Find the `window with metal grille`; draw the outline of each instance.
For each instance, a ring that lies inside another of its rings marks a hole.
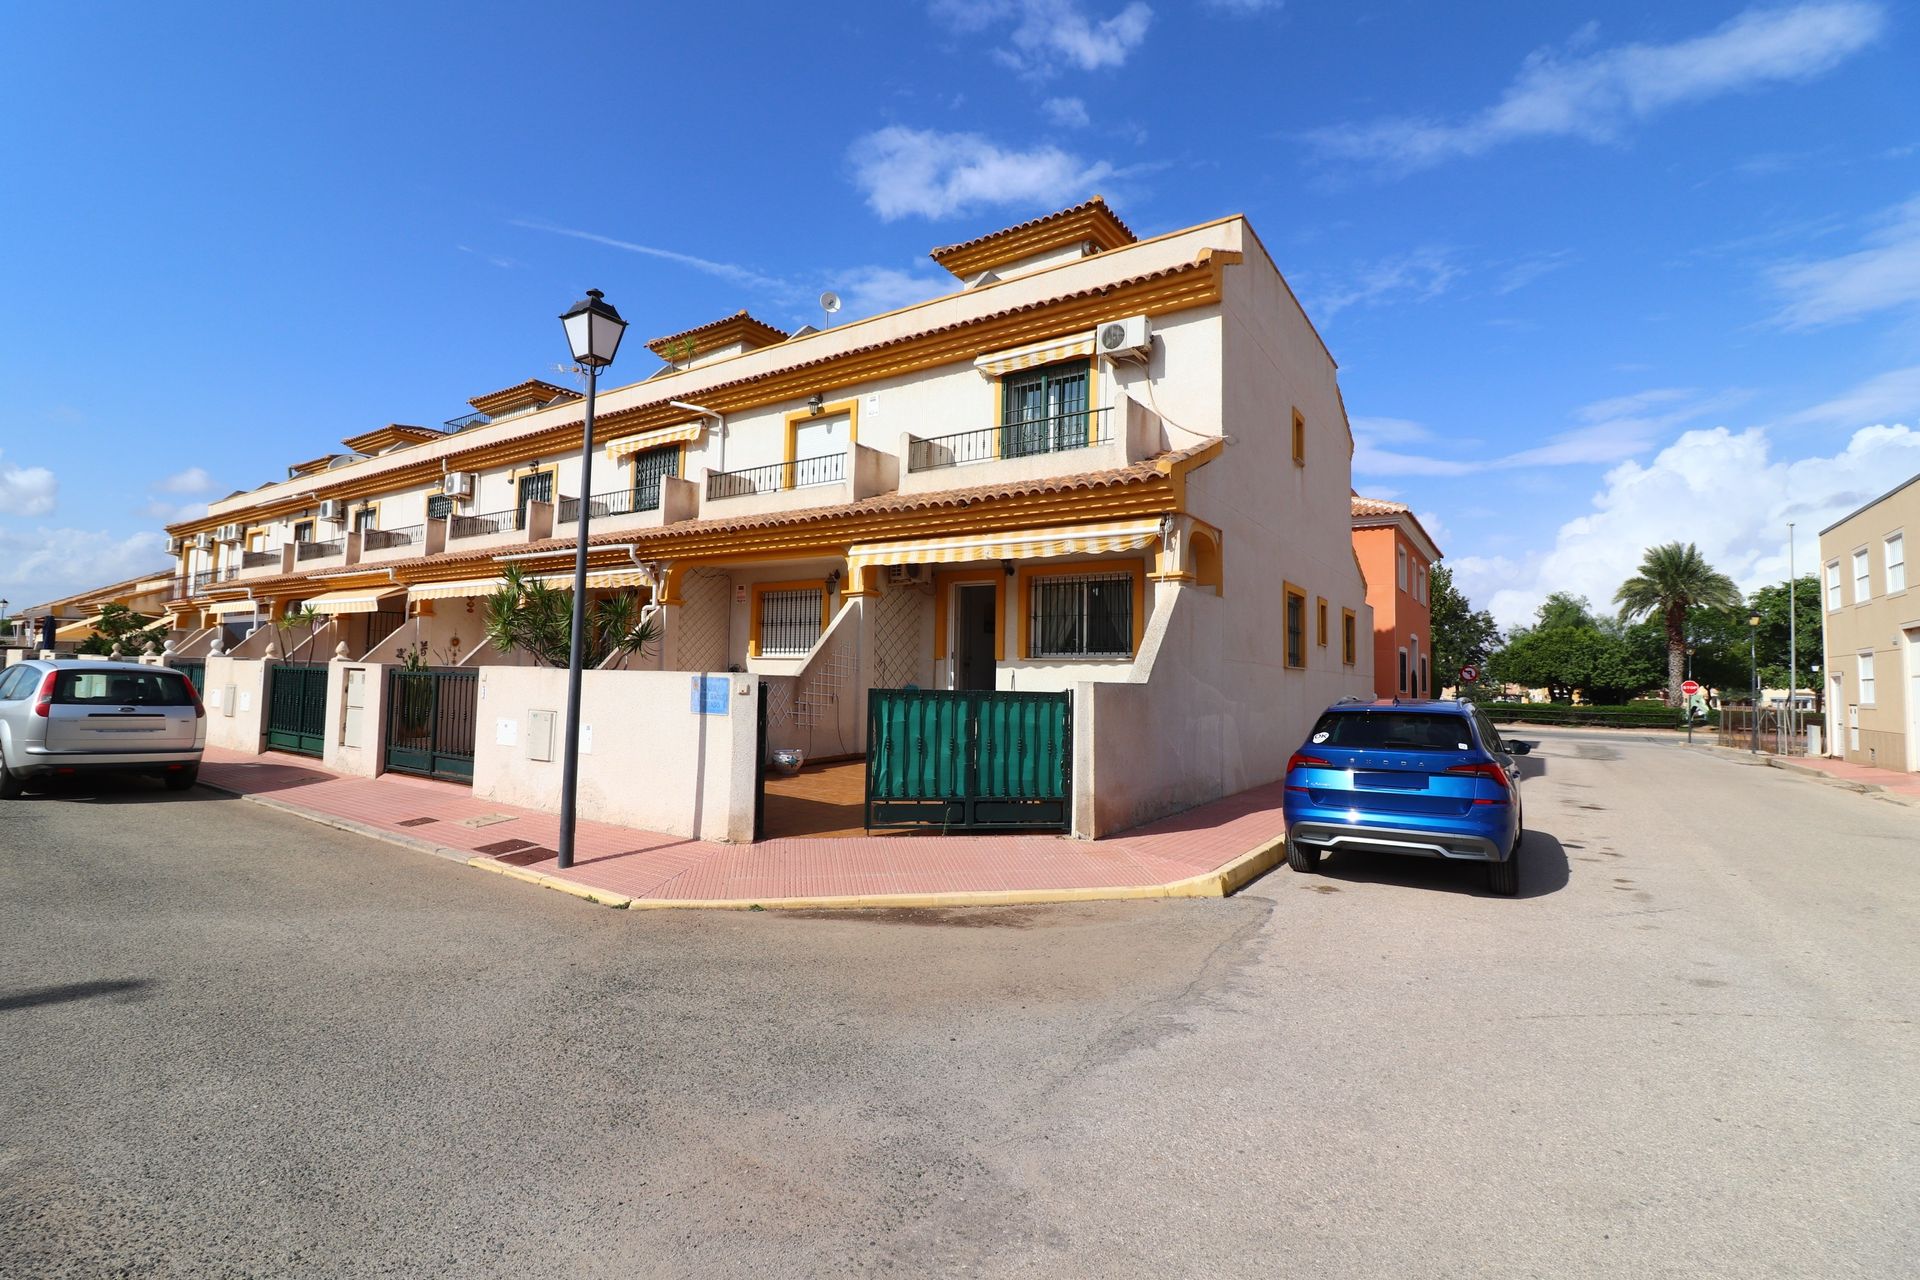
[[[1130,657],[1132,652],[1134,579],[1129,573],[1041,577],[1031,582],[1030,656],[1037,658]]]
[[[1082,360],[1043,367],[1007,377],[1003,383],[1001,453],[1005,458],[1083,447],[1089,440],[1089,362]]]
[[[427,503],[427,515],[429,520],[438,520],[446,518],[454,512],[454,501],[452,497],[441,495],[429,496]]]
[[[517,499],[516,528],[525,528],[529,504],[536,502],[549,503],[553,501],[553,472],[547,471],[521,477],[517,483]]]
[[[819,640],[822,628],[823,592],[820,587],[768,591],[761,594],[759,650],[761,656],[805,656]]]
[[[1283,584],[1285,599],[1284,625],[1285,629],[1284,664],[1291,668],[1304,668],[1306,664],[1306,609],[1307,601],[1305,593],[1291,584]]]
[[[681,454],[680,446],[672,445],[649,450],[636,455],[634,462],[634,511],[651,511],[659,508],[663,478],[677,475]]]

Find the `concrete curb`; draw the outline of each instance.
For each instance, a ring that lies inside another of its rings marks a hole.
[[[1890,790],[1884,786],[1835,776],[1817,768],[1795,763],[1791,759],[1763,754],[1756,758],[1746,751],[1710,743],[1697,743],[1694,747],[1751,767],[1764,767],[1810,779],[1832,788],[1844,790],[1908,807],[1920,806],[1920,799]]]
[[[921,894],[853,895],[755,900],[635,898],[552,874],[515,867],[485,856],[386,831],[351,819],[339,818],[285,802],[219,785],[203,778],[200,786],[322,825],[574,896],[588,902],[616,909],[791,910],[919,908],[1032,905],[1075,902],[1188,898],[1225,898],[1284,861],[1285,836],[1277,836],[1211,871],[1166,883],[1030,890],[962,891]]]

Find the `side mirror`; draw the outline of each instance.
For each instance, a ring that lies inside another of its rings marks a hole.
[[[1524,741],[1508,740],[1503,744],[1506,752],[1513,755],[1526,755],[1531,753],[1531,744]]]

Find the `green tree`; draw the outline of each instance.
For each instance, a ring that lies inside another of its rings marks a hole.
[[[1540,605],[1533,626],[1515,629],[1489,660],[1490,674],[1500,682],[1547,688],[1551,701],[1569,702],[1577,690],[1592,704],[1622,703],[1660,682],[1659,643],[1614,619],[1595,619],[1585,598],[1556,592]]]
[[[103,605],[94,633],[79,644],[78,652],[90,654],[110,654],[117,645],[122,654],[131,656],[144,653],[150,645],[159,645],[164,639],[168,629],[166,625],[119,604]]]
[[[1749,610],[1761,617],[1756,638],[1761,684],[1770,688],[1786,688],[1788,684],[1789,634],[1789,614],[1794,618],[1797,631],[1797,675],[1800,686],[1811,687],[1815,682],[1810,679],[1810,664],[1820,661],[1822,612],[1817,576],[1804,575],[1793,582],[1791,611],[1789,607],[1789,587],[1786,581],[1759,588],[1749,600]]]
[[[484,631],[489,642],[500,652],[524,651],[543,667],[566,667],[570,662],[572,591],[547,586],[538,579],[527,579],[518,565],[507,566],[504,585],[484,603]],[[657,614],[644,613],[635,593],[625,592],[587,605],[587,632],[583,640],[583,666],[594,669],[615,653],[650,653],[662,634]]]
[[[1671,543],[1646,550],[1638,573],[1623,582],[1614,595],[1624,621],[1657,616],[1665,625],[1667,645],[1667,691],[1670,705],[1680,705],[1687,638],[1687,624],[1690,611],[1700,606],[1730,609],[1739,606],[1741,596],[1731,579],[1713,569],[1694,544]]]
[[[1489,612],[1472,610],[1470,601],[1453,585],[1449,568],[1442,564],[1433,567],[1430,578],[1431,650],[1434,667],[1434,686],[1439,687],[1453,682],[1461,668],[1470,663],[1482,663],[1500,643],[1498,628]]]

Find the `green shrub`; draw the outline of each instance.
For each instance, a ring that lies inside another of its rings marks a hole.
[[[1658,705],[1599,706],[1549,703],[1481,703],[1481,709],[1496,724],[1520,724],[1623,727],[1628,728],[1676,728],[1684,726],[1680,709]],[[1717,712],[1709,712],[1709,723],[1717,722]]]

